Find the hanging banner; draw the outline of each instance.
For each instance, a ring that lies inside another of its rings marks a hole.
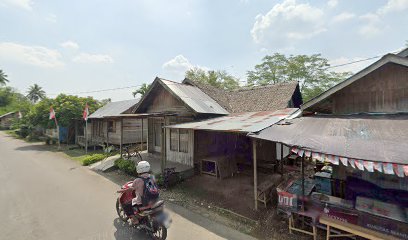
[[[404,177],[404,173],[403,166],[398,164],[393,164],[393,168],[395,173],[398,177]]]
[[[383,169],[385,174],[394,174],[393,167],[394,166],[390,163],[383,163]]]
[[[344,166],[348,166],[348,158],[342,157],[340,157],[340,160]]]
[[[377,171],[382,173],[383,171],[383,167],[381,162],[375,162],[373,163],[374,165],[374,169],[377,170]]]
[[[408,176],[408,165],[404,165],[403,167],[405,175],[406,176]]]
[[[355,160],[355,165],[359,170],[363,171],[364,170],[363,161],[361,160]]]
[[[368,172],[374,172],[374,166],[373,162],[369,161],[363,161],[363,166],[364,164],[365,170],[366,168]]]
[[[352,167],[353,168],[355,169],[356,168],[355,164],[355,160],[353,159],[348,159],[349,163]]]

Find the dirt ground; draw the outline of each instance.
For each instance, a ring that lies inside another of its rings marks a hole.
[[[163,199],[174,202],[223,224],[260,239],[310,239],[310,236],[306,236],[302,234],[294,234],[290,235],[288,231],[288,223],[286,219],[276,214],[276,203],[270,204],[266,208],[261,204],[258,211],[254,211],[253,191],[253,187],[249,176],[241,176],[230,180],[226,179],[220,180],[210,176],[202,175],[200,176],[195,176],[170,189],[164,190],[161,195]],[[225,188],[231,184],[237,184],[228,190]],[[202,188],[203,184],[205,184],[206,188]]]

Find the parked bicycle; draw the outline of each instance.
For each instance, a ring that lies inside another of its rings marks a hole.
[[[131,145],[129,146],[125,146],[122,151],[122,158],[128,160],[132,158],[136,158],[136,162],[142,161],[143,160],[139,150],[138,146]]]

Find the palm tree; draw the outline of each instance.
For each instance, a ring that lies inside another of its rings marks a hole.
[[[133,97],[136,97],[137,94],[139,94],[143,97],[146,93],[148,90],[150,86],[150,84],[143,83],[140,87],[140,88],[137,89],[133,92],[132,93]]]
[[[30,86],[28,91],[27,98],[34,103],[35,103],[39,100],[41,100],[45,98],[45,92],[39,85],[35,84],[31,86]]]
[[[0,86],[3,85],[4,85],[8,82],[10,81],[6,78],[9,77],[3,72],[4,71],[0,69]]]

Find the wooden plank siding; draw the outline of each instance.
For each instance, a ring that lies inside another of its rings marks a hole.
[[[96,141],[102,142],[106,143],[106,137],[107,125],[109,121],[114,121],[114,131],[108,133],[108,144],[120,145],[121,135],[120,131],[121,127],[121,121],[117,119],[107,119],[99,120],[92,120],[92,138]],[[141,131],[142,123],[142,119],[123,119],[123,144],[130,144],[143,142],[147,142],[147,119],[144,119],[143,130],[143,140],[142,137],[142,129]]]
[[[188,144],[187,148],[188,150],[187,152],[173,151],[170,148],[170,129],[166,129],[166,147],[167,155],[166,153],[167,161],[168,161],[180,163],[186,165],[193,167],[194,165],[194,131],[190,129],[186,131],[188,131]]]
[[[374,112],[387,113],[404,112],[408,112],[408,68],[400,65],[389,63],[334,94],[330,99],[333,114],[345,114],[365,112]]]
[[[190,111],[186,106],[167,91],[162,87],[158,88],[155,95],[153,99],[151,99],[151,104],[146,108],[146,112],[149,113],[170,112],[176,112],[180,114],[185,113],[190,113]]]

